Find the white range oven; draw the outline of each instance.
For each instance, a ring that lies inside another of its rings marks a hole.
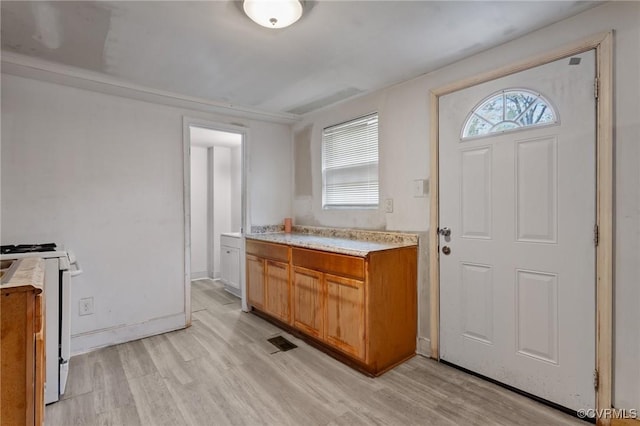
[[[45,389],[45,404],[57,402],[65,391],[69,368],[70,348],[70,305],[71,277],[78,275],[82,272],[73,253],[69,250],[65,250],[53,243],[39,244],[5,245],[1,246],[0,260],[10,260],[31,257],[41,257],[45,263],[45,279],[44,288],[46,316],[45,321],[46,332],[45,351],[46,358]]]

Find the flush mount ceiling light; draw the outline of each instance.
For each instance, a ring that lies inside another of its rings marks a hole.
[[[248,17],[258,24],[265,27],[275,29],[286,27],[294,23],[301,17],[303,10],[300,0],[244,0],[243,4],[243,8]]]

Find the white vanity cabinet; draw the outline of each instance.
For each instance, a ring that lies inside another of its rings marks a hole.
[[[227,291],[239,297],[241,296],[240,283],[240,233],[222,233],[220,239],[220,256],[221,280],[224,284]]]

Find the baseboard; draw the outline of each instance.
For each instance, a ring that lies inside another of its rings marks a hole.
[[[427,357],[431,358],[431,342],[429,338],[422,337],[418,337],[417,340],[417,351],[416,349],[417,354]]]
[[[208,271],[204,271],[200,272],[192,272],[191,275],[191,280],[196,280],[201,279],[210,278]]]
[[[143,338],[179,329],[185,328],[185,312],[180,313],[153,319],[141,323],[126,325],[121,325],[104,329],[83,333],[71,336],[71,356],[87,353],[100,348]]]
[[[239,298],[241,298],[241,290],[234,287],[230,286],[225,283],[224,289],[229,293]]]

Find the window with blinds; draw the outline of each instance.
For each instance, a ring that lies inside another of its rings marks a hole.
[[[378,114],[374,113],[348,122],[325,128],[322,137],[322,172],[323,194],[323,208],[340,208],[344,207],[359,208],[376,208],[379,203],[378,162]]]

